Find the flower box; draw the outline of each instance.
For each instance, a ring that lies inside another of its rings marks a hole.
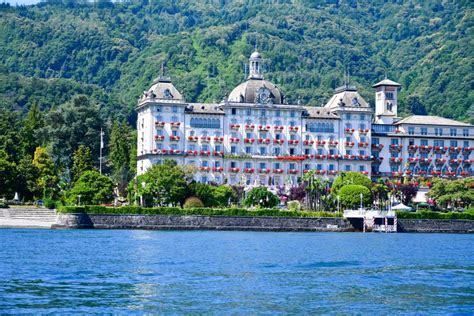
[[[237,143],[241,140],[238,138],[232,138],[232,137],[229,139],[231,143]]]
[[[254,130],[255,126],[256,125],[250,124],[246,124],[245,127],[246,130]]]
[[[245,168],[244,171],[246,173],[254,173],[255,169],[253,168]]]
[[[197,150],[188,150],[186,153],[188,154],[186,155],[195,156],[199,153],[198,152]]]
[[[329,146],[333,147],[338,145],[338,141],[330,141],[328,142]]]
[[[345,132],[349,134],[353,134],[355,131],[355,129],[351,128],[345,128]]]
[[[170,126],[173,128],[179,128],[179,127],[181,124],[181,122],[170,122]]]
[[[166,136],[160,135],[155,135],[154,137],[155,141],[163,141],[165,137]]]
[[[259,143],[264,144],[268,144],[270,143],[270,139],[266,138],[259,138],[258,141]]]
[[[325,141],[319,140],[316,142],[317,146],[323,146],[327,143]]]
[[[359,142],[358,144],[358,148],[359,147],[365,148],[368,147],[369,143],[367,142]]]
[[[179,141],[180,140],[180,136],[173,136],[173,135],[169,137],[170,141]]]
[[[155,123],[155,127],[157,128],[161,128],[165,126],[165,122],[163,121],[156,121]]]
[[[232,129],[236,130],[240,129],[240,124],[231,124],[230,127],[230,129]]]
[[[384,146],[383,144],[372,144],[371,147],[373,150],[382,150]]]
[[[214,172],[221,172],[225,169],[222,167],[213,167],[212,170]]]
[[[299,171],[300,170],[294,169],[289,169],[288,172],[290,174],[297,174]]]
[[[312,140],[304,140],[303,143],[305,145],[313,145],[314,143],[314,141]]]
[[[296,132],[300,129],[299,128],[298,126],[292,126],[288,127],[289,131],[292,132]]]
[[[273,143],[274,142],[276,144],[280,144],[280,145],[284,143],[284,140],[282,139],[274,139]]]
[[[245,138],[244,141],[246,143],[254,143],[255,141],[255,139],[253,138]]]
[[[210,153],[212,152],[208,151],[201,150],[200,153],[200,155],[205,156],[210,156]]]
[[[353,142],[346,142],[348,141],[344,142],[345,146],[349,147],[353,147],[355,143]]]
[[[214,151],[213,154],[215,156],[223,157],[224,153],[223,151]]]
[[[282,172],[285,170],[282,169],[273,169],[273,173],[278,174],[284,173]]]
[[[258,171],[259,173],[263,173],[267,174],[265,173],[270,173],[270,168],[259,168]]]
[[[297,145],[299,142],[299,140],[288,140],[288,144],[293,145]]]
[[[217,142],[222,143],[224,141],[224,137],[215,137],[213,138],[214,142]]]
[[[274,125],[274,130],[281,131],[285,128],[283,127],[285,126],[277,125],[275,127]]]
[[[229,168],[229,172],[234,173],[236,173],[240,172],[240,168]]]
[[[188,136],[188,141],[195,142],[197,142],[199,138],[196,136]]]

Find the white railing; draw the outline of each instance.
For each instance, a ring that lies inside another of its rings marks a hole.
[[[359,209],[355,210],[344,210],[344,217],[347,218],[365,218],[384,217],[394,217],[396,216],[395,211],[383,210],[360,209]]]

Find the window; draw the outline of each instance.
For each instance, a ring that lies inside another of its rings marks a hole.
[[[304,154],[307,155],[309,155],[311,152],[311,150],[307,148],[304,150]]]
[[[233,138],[237,138],[237,133],[235,132],[231,132],[231,137]]]
[[[421,135],[427,135],[428,131],[428,129],[426,127],[422,127],[421,130]]]
[[[274,168],[277,169],[281,169],[281,164],[279,163],[274,163]]]
[[[296,140],[296,135],[295,134],[291,134],[290,136],[290,140]]]
[[[259,134],[259,138],[267,138],[267,132],[260,132]]]
[[[348,149],[346,151],[347,156],[348,155],[352,155],[352,150]]]
[[[194,151],[196,148],[195,144],[190,144],[188,147],[188,149]]]
[[[317,123],[313,123],[307,124],[306,129],[307,130],[311,132],[322,132],[333,133],[334,131],[334,124],[332,123],[324,123],[321,122]]]
[[[279,140],[282,139],[282,134],[278,133],[276,134],[275,135],[275,139]]]
[[[379,138],[374,138],[376,137],[372,138],[372,143],[378,145],[380,142]]]
[[[260,155],[266,155],[266,147],[261,147],[259,148],[260,152]]]
[[[393,92],[386,92],[385,95],[386,95],[386,99],[389,100],[393,100],[394,98]]]
[[[294,148],[290,148],[289,150],[289,154],[292,155],[296,154],[295,153],[295,149]]]
[[[409,139],[409,145],[411,146],[415,145],[415,140],[413,139]]]
[[[220,161],[216,161],[215,160],[214,165],[216,168],[220,167]]]
[[[249,132],[246,133],[246,138],[252,138],[253,134]]]
[[[273,152],[275,156],[277,156],[281,154],[281,148],[277,147],[275,147],[274,149],[273,147]]]
[[[464,147],[466,148],[469,147],[469,141],[464,141],[463,146]]]
[[[443,129],[441,128],[435,128],[435,135],[438,136],[442,136],[443,134]]]
[[[278,117],[282,116],[281,115],[281,111],[280,110],[276,110],[275,112],[275,116]],[[282,125],[280,124],[282,123],[278,124],[278,125]]]
[[[351,118],[351,113],[346,113],[346,115],[345,116],[347,120],[350,120]]]
[[[259,168],[262,169],[266,169],[266,163],[263,163],[263,162],[259,164]]]
[[[351,142],[351,140],[352,140],[350,136],[347,136],[346,138],[346,142]]]
[[[360,139],[361,142],[366,142],[366,137],[365,136],[361,136]]]
[[[305,170],[310,170],[311,169],[310,164],[305,164],[304,167]]]
[[[246,114],[247,116],[251,116],[252,114],[252,109],[246,109]]]
[[[178,111],[178,108],[175,106],[172,107],[172,112],[175,113],[179,112]]]
[[[443,147],[444,147],[444,140],[434,140],[434,146]]]
[[[398,172],[399,171],[399,167],[395,165],[392,165],[391,168],[391,172]]]
[[[453,128],[451,128],[450,131],[450,136],[457,136],[457,129]]]
[[[329,170],[332,170],[330,171],[334,170],[334,165],[332,164],[329,165]]]
[[[365,166],[363,165],[359,165],[359,170],[360,172],[364,172],[365,170]]]
[[[295,164],[293,163],[289,163],[289,169],[296,169],[295,166]]]
[[[252,152],[251,147],[247,146],[246,148],[245,146],[245,153],[247,154],[251,154]]]
[[[469,129],[463,129],[463,136],[469,136]]]
[[[351,123],[347,123],[345,124],[346,128],[351,129],[352,127]]]
[[[202,118],[191,118],[190,122],[190,126],[196,128],[208,128],[219,129],[221,128],[220,119]],[[177,121],[177,118],[173,118],[172,121]]]
[[[245,168],[249,169],[253,167],[252,166],[251,162],[245,162]]]
[[[204,160],[203,162],[202,160],[202,165],[203,167],[207,167],[208,165],[208,161]]]
[[[366,129],[366,125],[364,124],[359,124],[359,129],[365,130]]]
[[[413,127],[408,127],[408,134],[410,135],[414,135],[415,133],[415,128]]]
[[[233,161],[231,162],[230,163],[230,167],[232,168],[236,168],[237,167],[237,163]]]
[[[457,147],[457,143],[458,144],[456,140],[451,140],[450,142],[450,146],[453,147]]]
[[[391,139],[391,144],[394,145],[398,145],[399,144],[399,140],[397,139]]]
[[[360,114],[360,120],[365,120],[366,119],[364,114]],[[364,128],[365,128],[365,127],[364,126]]]
[[[216,145],[215,147],[215,151],[219,152],[222,151],[221,146],[222,145]]]
[[[428,146],[428,141],[429,140],[423,139],[420,141],[420,145],[423,146]]]
[[[203,183],[207,183],[208,182],[207,177],[208,176],[202,176],[201,181]]]
[[[345,171],[351,171],[351,166],[349,165],[345,165]]]
[[[178,136],[178,131],[176,130],[172,130],[172,136]]]
[[[236,115],[237,113],[237,109],[236,108],[232,108],[231,111],[231,115]]]
[[[296,125],[295,121],[290,121],[289,123],[291,127],[294,127]]]
[[[280,120],[276,120],[274,123],[274,125],[279,126],[283,125],[282,124]]]
[[[203,144],[205,145],[202,145],[202,150],[205,151],[209,151],[209,146],[207,144]]]
[[[295,116],[295,111],[290,111],[290,117],[294,118]]]
[[[426,152],[421,152],[420,154],[420,158],[428,158],[428,153]]]
[[[333,149],[330,149],[329,152],[330,155],[335,155],[336,153],[337,152]]]
[[[265,117],[266,115],[266,111],[267,110],[263,109],[261,111],[261,117]]]
[[[235,146],[231,146],[230,150],[231,148],[231,154],[236,154],[237,152],[237,147]]]
[[[360,155],[365,156],[366,154],[365,150],[360,150],[359,153]]]
[[[317,151],[318,155],[322,155],[323,153],[323,149],[322,148],[318,148]]]

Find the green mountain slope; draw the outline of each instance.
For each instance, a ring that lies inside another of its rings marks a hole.
[[[373,104],[372,84],[386,75],[402,84],[403,89],[400,95],[401,112],[406,113],[422,111],[474,123],[474,102],[473,7],[470,1],[343,1],[334,0],[306,1],[190,1],[152,1],[113,3],[105,1],[89,4],[66,0],[46,2],[36,6],[14,8],[4,5],[0,6],[0,61],[9,76],[19,76],[45,78],[63,78],[97,87],[112,100],[106,105],[111,113],[124,110],[130,113],[139,95],[160,72],[162,63],[188,101],[217,101],[243,79],[246,60],[256,44],[266,60],[266,77],[281,86],[290,100],[295,101],[299,98],[311,105],[321,105],[327,101],[335,87],[341,84],[345,66],[350,69],[352,83],[356,84],[365,98]],[[0,81],[0,94],[8,93],[8,79]],[[13,104],[19,108],[24,104]]]

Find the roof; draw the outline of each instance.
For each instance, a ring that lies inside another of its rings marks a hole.
[[[373,85],[372,87],[375,88],[379,86],[391,86],[400,87],[402,86],[398,83],[386,78],[386,79],[383,80]]]
[[[340,107],[355,108],[370,108],[369,104],[363,99],[357,91],[357,89],[353,86],[344,86],[335,90],[335,94],[331,98],[325,106],[327,108],[336,108]]]
[[[190,112],[198,114],[224,114],[224,112],[222,108],[219,104],[215,104],[195,103],[190,103],[186,109],[187,112]]]
[[[169,78],[160,77],[155,79],[152,85],[149,90],[145,93],[144,97],[150,97],[153,99],[179,100],[183,100],[183,97],[179,91],[174,86]]]
[[[229,102],[250,103],[267,103],[264,101],[259,101],[259,94],[261,90],[268,90],[269,94],[269,100],[274,104],[283,104],[283,96],[279,88],[275,85],[267,80],[255,78],[251,78],[235,87],[229,95],[228,100]]]
[[[339,117],[338,115],[330,111],[330,108],[320,107],[305,106],[304,108],[308,114],[308,117],[311,118],[331,119],[338,119]]]
[[[469,124],[462,122],[437,116],[419,115],[414,115],[407,117],[395,123],[395,125],[406,124],[411,124],[430,125],[434,125],[457,126],[474,126]]]

